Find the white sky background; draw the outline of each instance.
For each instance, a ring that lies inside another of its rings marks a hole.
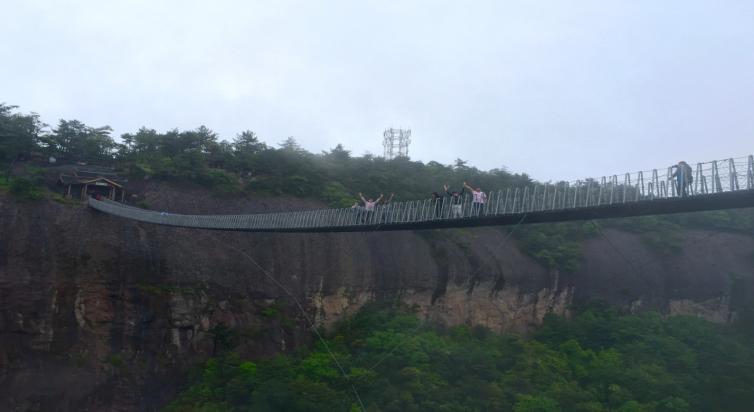
[[[666,166],[678,160],[697,161],[754,153],[754,1],[715,1],[377,1],[25,1],[3,0],[0,9],[0,101],[21,106],[23,112],[37,111],[48,124],[60,118],[80,120],[92,126],[112,125],[117,135],[145,126],[162,131],[173,128],[192,129],[204,124],[229,140],[245,128],[257,132],[262,140],[273,145],[293,135],[304,148],[317,153],[342,143],[356,154],[382,154],[382,131],[389,126],[412,128],[411,158],[425,161],[436,160],[447,164],[459,157],[482,169],[506,166],[513,172],[527,172],[539,180],[570,179]]]

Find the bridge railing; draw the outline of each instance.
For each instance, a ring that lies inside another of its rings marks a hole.
[[[754,156],[695,164],[691,173],[677,173],[675,168],[656,169],[566,182],[533,182],[529,185],[488,192],[483,204],[475,202],[473,196],[468,193],[459,198],[444,196],[440,198],[399,202],[376,206],[372,211],[361,208],[326,209],[256,214],[220,215],[187,215],[141,209],[107,200],[101,201],[90,199],[89,205],[98,210],[114,215],[146,222],[167,225],[199,228],[241,230],[298,230],[363,226],[376,226],[540,212],[546,212],[570,209],[604,207],[620,203],[649,202],[672,198],[689,198],[743,190],[754,190]]]

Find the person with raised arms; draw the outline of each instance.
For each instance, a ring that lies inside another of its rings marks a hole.
[[[359,194],[360,199],[363,201],[364,205],[365,214],[364,221],[369,222],[372,216],[376,206],[383,198],[385,196],[382,194],[375,200],[372,198],[365,198],[361,192]]]
[[[443,187],[446,194],[449,198],[451,207],[451,218],[459,218],[463,217],[463,200],[464,188],[462,188],[460,192],[456,191],[450,192],[449,187],[446,183]]]
[[[465,182],[464,181],[463,186],[471,191],[473,196],[472,203],[472,216],[478,216],[483,214],[487,196],[479,187],[474,188]]]

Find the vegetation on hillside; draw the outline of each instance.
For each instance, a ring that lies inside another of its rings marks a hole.
[[[114,138],[108,126],[92,127],[76,120],[60,120],[54,128],[44,125],[37,114],[21,114],[12,106],[0,104],[0,171],[5,171],[17,160],[30,157],[35,153],[45,159],[51,155],[63,163],[84,162],[114,166],[136,178],[147,175],[169,180],[187,181],[206,186],[219,193],[265,193],[315,198],[337,207],[351,206],[361,191],[373,195],[395,193],[395,200],[426,199],[446,183],[457,189],[466,180],[489,191],[533,183],[526,174],[511,174],[503,168],[483,171],[458,158],[452,166],[431,162],[425,163],[404,158],[388,160],[370,155],[354,156],[341,145],[319,155],[302,149],[292,137],[275,147],[265,144],[253,131],[242,131],[230,141],[223,140],[211,130],[203,126],[187,131],[172,130],[162,133],[146,128]],[[748,211],[726,211],[605,221],[601,223],[641,234],[644,241],[656,252],[668,254],[679,252],[681,245],[680,229],[691,227],[754,234],[754,213]],[[598,233],[600,228],[591,222],[525,226],[517,229],[515,236],[526,251],[545,266],[571,272],[577,269],[582,257],[581,251],[583,240]],[[22,199],[33,200],[42,196],[40,174],[11,178],[0,172],[0,190],[9,191]]]
[[[646,412],[719,411],[749,411],[754,402],[754,342],[723,327],[692,317],[662,317],[658,314],[622,315],[613,310],[598,306],[582,309],[571,321],[552,315],[547,317],[543,326],[531,339],[495,334],[483,328],[458,327],[445,329],[422,323],[410,311],[372,306],[341,324],[326,340],[348,377],[344,378],[323,344],[319,343],[310,351],[256,361],[246,360],[229,350],[211,359],[195,372],[190,384],[166,410],[171,411],[352,411],[360,409],[351,385],[358,393],[367,411],[475,411],[508,410],[517,412],[596,411]]]
[[[513,175],[502,169],[482,171],[459,159],[452,166],[433,162],[425,163],[403,158],[388,160],[370,155],[354,156],[341,145],[320,154],[311,153],[300,147],[294,138],[288,137],[276,147],[263,143],[253,131],[242,131],[230,141],[220,139],[218,135],[204,126],[188,131],[172,130],[162,133],[146,128],[122,135],[119,140],[112,138],[110,127],[91,127],[75,120],[60,120],[56,127],[48,128],[36,114],[25,115],[16,112],[14,106],[0,105],[0,135],[11,137],[0,140],[0,164],[7,165],[16,159],[27,157],[32,153],[55,157],[62,162],[83,162],[114,165],[132,175],[149,175],[168,179],[188,181],[206,185],[221,192],[263,192],[321,199],[333,206],[350,206],[360,191],[371,194],[392,193],[400,200],[428,198],[432,191],[440,191],[445,182],[459,189],[463,181],[470,181],[488,191],[531,182],[527,175]]]

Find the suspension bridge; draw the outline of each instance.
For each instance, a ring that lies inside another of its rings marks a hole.
[[[525,186],[487,192],[483,206],[474,202],[474,197],[468,194],[459,199],[446,196],[436,199],[416,200],[379,205],[370,210],[359,208],[343,208],[232,215],[188,215],[142,209],[114,201],[89,198],[88,205],[93,209],[118,217],[154,224],[178,227],[216,230],[262,232],[344,232],[412,230],[484,226],[498,226],[522,223],[559,222],[579,220],[637,216],[754,207],[754,156],[698,163],[686,173],[675,173],[672,167],[565,182],[547,183],[533,182]]]

